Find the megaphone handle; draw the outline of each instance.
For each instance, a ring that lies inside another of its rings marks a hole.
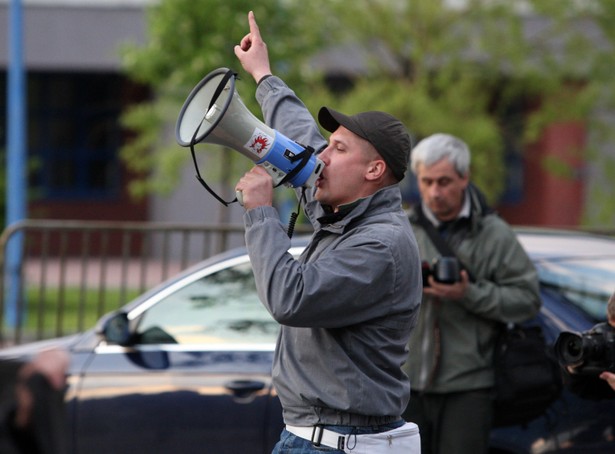
[[[238,205],[244,206],[243,201],[243,195],[242,191],[238,190],[236,192],[235,190],[236,197],[236,201],[240,204]]]

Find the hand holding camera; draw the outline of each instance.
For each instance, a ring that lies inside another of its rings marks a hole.
[[[615,390],[615,373],[614,373],[607,371],[603,371],[599,376],[599,378],[606,381],[613,390]]]
[[[440,298],[455,300],[461,299],[465,294],[469,279],[468,273],[461,267],[460,263],[456,257],[439,257],[433,261],[431,265],[427,262],[422,262],[423,284],[423,293]]]

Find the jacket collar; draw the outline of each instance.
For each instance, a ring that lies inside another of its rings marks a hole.
[[[469,191],[467,188],[464,192],[462,207],[455,220],[463,218],[471,218],[471,212],[472,204],[471,204]],[[426,219],[437,228],[442,224],[442,221],[438,220],[434,213],[421,201],[421,209]]]
[[[313,224],[315,229],[321,229],[340,234],[343,233],[350,224],[368,212],[370,216],[376,214],[393,211],[401,209],[401,193],[398,185],[395,184],[381,189],[367,197],[359,199],[349,204],[341,206],[337,213],[333,213],[330,207],[326,207],[314,200],[310,202],[306,205],[306,211],[311,211],[315,214]]]

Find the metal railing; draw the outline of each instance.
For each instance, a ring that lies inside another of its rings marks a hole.
[[[140,222],[26,220],[9,226],[0,236],[0,347],[75,333],[91,327],[104,314],[120,307],[148,289],[196,263],[218,253],[244,244],[244,227],[240,225],[205,225]],[[15,270],[7,260],[7,245],[17,239],[19,244],[21,260]],[[614,237],[615,231],[610,228],[578,229]],[[311,227],[299,225],[294,229],[298,233],[311,232]],[[6,278],[11,274],[19,279],[13,280]]]
[[[244,226],[220,225],[214,226],[137,222],[61,221],[53,220],[26,220],[10,226],[0,235],[0,271],[5,279],[0,279],[0,347],[75,333],[90,327],[105,313],[120,307],[139,294],[191,265],[222,251],[244,244]],[[7,258],[7,247],[11,241],[18,241],[21,252],[21,262],[12,270]],[[11,274],[18,279],[5,278]]]

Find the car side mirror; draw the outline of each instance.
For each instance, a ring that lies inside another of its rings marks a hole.
[[[107,343],[125,346],[130,344],[131,336],[129,326],[129,321],[126,312],[118,312],[113,314],[103,322],[102,330],[102,334],[107,342]]]

